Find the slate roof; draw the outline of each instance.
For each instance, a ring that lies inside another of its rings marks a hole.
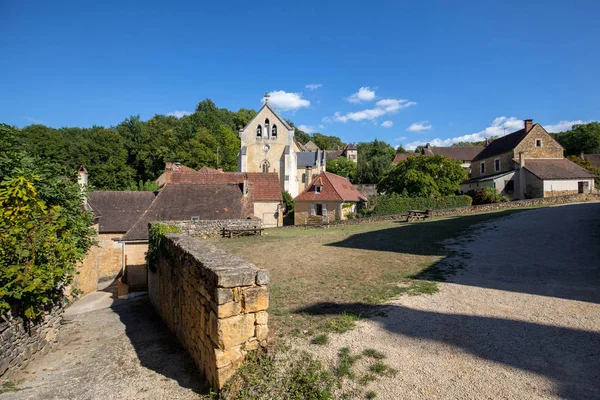
[[[498,138],[494,140],[485,147],[472,161],[483,159],[506,153],[512,150],[524,139],[528,132],[524,128],[522,129],[502,137]]]
[[[316,162],[317,155],[316,151],[311,151],[309,152],[303,152],[297,153],[297,167],[299,168],[303,168],[307,166],[314,166]]]
[[[155,198],[155,193],[144,191],[90,191],[90,196],[89,203],[95,214],[99,219],[99,233],[123,233],[128,231],[153,202]]]
[[[525,162],[524,168],[540,179],[545,180],[574,179],[585,179],[596,178],[597,176],[569,160],[565,158],[561,159],[526,159]]]
[[[326,159],[328,160],[332,160],[341,157],[343,153],[343,150],[327,150],[326,153]]]
[[[158,194],[150,206],[137,220],[134,224],[120,240],[125,241],[148,240],[148,223],[154,221],[189,220],[193,217],[197,217],[201,220],[234,219],[242,219],[250,216],[241,188],[239,184],[216,184],[181,183],[177,184],[167,184]]]
[[[423,151],[425,155],[442,155],[448,158],[461,161],[470,161],[476,158],[477,155],[487,148],[483,146],[454,146],[452,147],[426,147]]]
[[[597,167],[600,167],[600,154],[584,154],[583,157],[584,160],[589,160],[592,164],[593,165]]]
[[[310,186],[295,198],[294,201],[354,201],[358,202],[367,200],[347,179],[335,174],[327,172],[323,172],[314,178]],[[315,186],[321,186],[321,193],[317,195]]]
[[[472,178],[462,182],[459,184],[467,184],[484,181],[493,180],[503,176],[515,173],[518,170],[510,170],[508,171],[502,172],[484,176],[480,177]]]

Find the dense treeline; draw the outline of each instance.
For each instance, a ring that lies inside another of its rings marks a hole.
[[[237,155],[240,149],[239,129],[243,128],[256,114],[255,110],[243,108],[235,112],[216,106],[209,98],[198,103],[194,113],[179,118],[158,114],[146,121],[142,121],[139,116],[129,117],[116,126],[107,128],[99,126],[88,128],[73,127],[56,129],[42,125],[31,125],[21,129],[5,126],[17,134],[20,149],[59,167],[65,175],[77,169],[79,165],[84,164],[90,173],[90,186],[97,189],[114,190],[136,190],[154,188],[150,183],[162,172],[166,161],[177,161],[196,169],[206,166],[231,171],[237,170]],[[295,127],[297,139],[304,144],[311,140],[324,149],[336,149],[344,144],[339,137],[315,133],[310,135]]]

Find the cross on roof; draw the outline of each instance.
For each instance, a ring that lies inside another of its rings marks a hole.
[[[270,96],[271,95],[267,92],[266,92],[264,98],[265,96],[265,101],[267,104]]]

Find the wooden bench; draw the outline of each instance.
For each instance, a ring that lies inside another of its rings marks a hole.
[[[424,220],[428,218],[429,218],[429,210],[409,210],[408,212],[407,221],[415,221]]]
[[[261,227],[224,227],[222,230],[222,236],[232,238],[235,236],[252,235],[257,235],[262,236],[262,231],[265,229]]]

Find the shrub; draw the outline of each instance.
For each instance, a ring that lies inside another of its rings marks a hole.
[[[511,200],[505,196],[502,196],[495,188],[487,187],[482,187],[474,191],[469,191],[468,195],[472,197],[474,205],[486,204],[502,202],[507,202]]]
[[[283,191],[282,194],[283,202],[285,206],[285,214],[288,214],[294,211],[294,204],[293,199],[291,195],[288,191]]]
[[[409,210],[416,210],[439,209],[466,207],[472,205],[472,198],[464,195],[433,198],[426,198],[406,197],[395,194],[383,195],[378,198],[377,203],[372,212],[373,216],[381,216],[405,213]]]
[[[168,225],[159,223],[154,223],[151,227],[149,231],[148,250],[146,257],[146,261],[149,268],[154,273],[156,270],[154,263],[157,260],[161,245],[164,235],[171,233],[181,233],[181,229],[176,226],[172,225]]]

